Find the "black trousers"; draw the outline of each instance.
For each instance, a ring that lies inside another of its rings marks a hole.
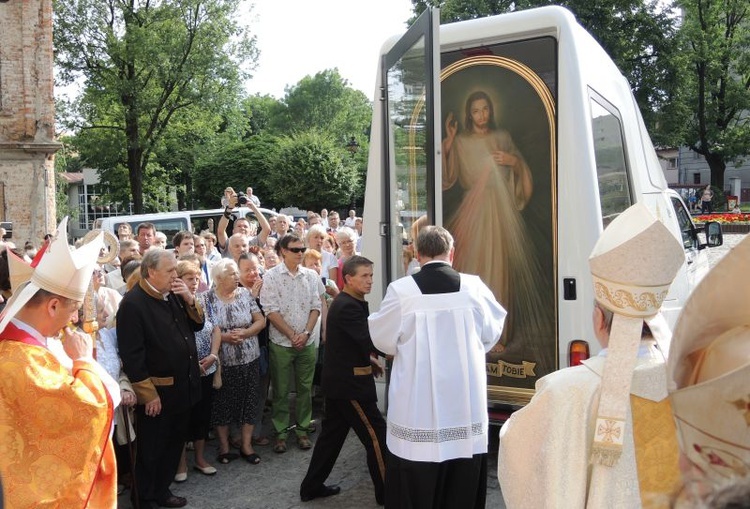
[[[150,417],[145,414],[145,405],[137,405],[136,410],[136,425],[137,447],[135,469],[137,482],[138,498],[143,501],[163,501],[171,495],[169,488],[174,479],[184,444],[187,438],[190,414],[189,410],[173,414],[161,414],[155,417]]]
[[[405,460],[389,452],[387,467],[385,509],[452,509],[460,507],[466,509],[481,509],[485,508],[487,485],[487,454],[478,454],[470,458],[461,458],[440,462],[425,462]]]
[[[353,429],[366,450],[368,468],[374,487],[376,501],[382,504],[384,500],[386,423],[375,402],[360,402],[356,400],[342,400],[325,398],[325,414],[322,424],[322,431],[316,442],[306,476],[303,480],[300,489],[301,496],[314,493],[322,487],[332,470],[347,436],[349,429]]]

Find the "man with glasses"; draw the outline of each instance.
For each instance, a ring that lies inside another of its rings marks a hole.
[[[273,452],[280,453],[286,452],[286,439],[291,428],[295,428],[299,449],[308,450],[313,446],[308,437],[312,413],[312,385],[317,354],[316,349],[316,338],[313,332],[321,311],[321,295],[326,292],[316,271],[302,267],[301,262],[306,249],[301,238],[293,234],[282,236],[276,246],[276,251],[282,259],[281,263],[266,272],[260,296],[262,306],[270,323],[269,336],[270,370],[273,389],[272,420],[277,439]],[[296,388],[296,425],[290,428],[288,399],[290,372],[293,368]]]

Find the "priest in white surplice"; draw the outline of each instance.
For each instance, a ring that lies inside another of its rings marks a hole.
[[[386,470],[386,508],[441,507],[484,508],[486,499],[488,424],[485,355],[500,338],[506,313],[495,299],[491,290],[476,276],[460,274],[451,267],[453,256],[453,237],[443,227],[427,226],[417,235],[416,248],[421,271],[390,283],[379,311],[369,317],[370,336],[377,349],[394,357],[389,392],[387,447],[389,452]]]
[[[677,272],[684,261],[684,251],[675,236],[642,205],[636,204],[619,215],[602,234],[589,259],[596,299],[593,314],[594,332],[604,350],[583,365],[560,370],[544,377],[537,382],[535,395],[527,406],[513,414],[500,431],[498,477],[507,508],[610,508],[667,507],[679,480],[677,441],[669,404],[664,356],[671,335],[659,309]]]

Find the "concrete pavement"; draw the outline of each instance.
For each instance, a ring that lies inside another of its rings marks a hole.
[[[338,484],[341,488],[341,494],[304,503],[299,499],[299,486],[306,472],[313,451],[300,451],[292,434],[287,441],[288,451],[282,455],[272,452],[272,446],[256,447],[256,451],[262,458],[260,465],[251,465],[240,458],[226,465],[220,465],[215,461],[217,440],[208,441],[206,456],[219,471],[215,476],[206,476],[192,469],[192,453],[188,452],[188,480],[183,483],[172,483],[173,494],[188,498],[187,508],[204,509],[289,509],[298,508],[313,509],[317,508],[336,509],[375,509],[380,507],[376,503],[365,459],[364,449],[351,430],[327,484]],[[488,474],[488,496],[486,506],[495,509],[504,507],[496,475],[497,463],[497,428],[493,427],[490,432],[491,438]],[[119,498],[118,509],[130,509],[129,491],[125,491]],[[319,428],[322,415],[321,403],[317,398],[314,403],[314,415]],[[320,430],[311,436],[314,443]],[[271,425],[266,421],[265,430]]]

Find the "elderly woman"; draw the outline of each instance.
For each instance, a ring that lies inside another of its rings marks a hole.
[[[242,254],[238,261],[240,284],[249,290],[262,312],[259,297],[263,283],[261,258],[251,247],[251,252]],[[258,403],[261,411],[267,399],[270,377],[268,370],[269,366],[268,334],[268,330],[266,326],[258,335],[260,349],[259,368],[260,372],[259,397]],[[259,411],[254,425],[253,436],[253,444],[262,446],[270,444],[270,439],[262,434],[262,422],[263,412]],[[257,246],[253,246],[257,251]]]
[[[328,235],[322,225],[312,225],[308,231],[305,240],[308,248],[322,254],[321,265],[321,275],[335,282],[337,278],[338,268],[336,257],[331,253],[323,249],[324,243]]]
[[[277,252],[273,248],[269,248],[263,251],[264,261],[265,259],[264,268],[267,271],[279,264],[279,258]]]
[[[343,274],[343,264],[350,258],[356,254],[355,247],[357,239],[356,233],[353,229],[345,227],[336,232],[336,240],[340,248],[340,251],[338,259],[338,268],[336,280],[337,285],[340,290],[343,290],[344,286]]]
[[[259,360],[260,350],[257,336],[264,329],[266,322],[250,291],[243,287],[238,287],[239,271],[236,263],[230,259],[222,259],[213,266],[211,273],[215,286],[206,293],[203,304],[206,316],[220,331],[221,344],[222,384],[216,393],[212,411],[212,422],[216,427],[219,443],[218,461],[225,465],[238,456],[229,452],[229,425],[234,423],[241,427],[241,440],[240,455],[251,464],[260,464],[260,458],[255,452],[252,445],[252,435],[258,412],[263,410],[258,405],[259,377]]]
[[[214,391],[212,387],[215,373],[219,364],[218,354],[221,344],[219,329],[215,328],[209,316],[205,316],[203,329],[195,333],[195,338],[201,374],[201,399],[191,408],[190,423],[190,435],[189,439],[193,441],[195,454],[195,470],[207,476],[216,474],[217,470],[207,462],[204,456],[205,444],[209,434],[211,422],[211,413]],[[186,260],[178,262],[176,268],[178,278],[183,280],[194,298],[199,287],[201,270],[197,264]],[[179,482],[184,481],[187,477],[187,465],[184,450],[175,480]],[[198,303],[203,306],[203,293],[197,296]]]

